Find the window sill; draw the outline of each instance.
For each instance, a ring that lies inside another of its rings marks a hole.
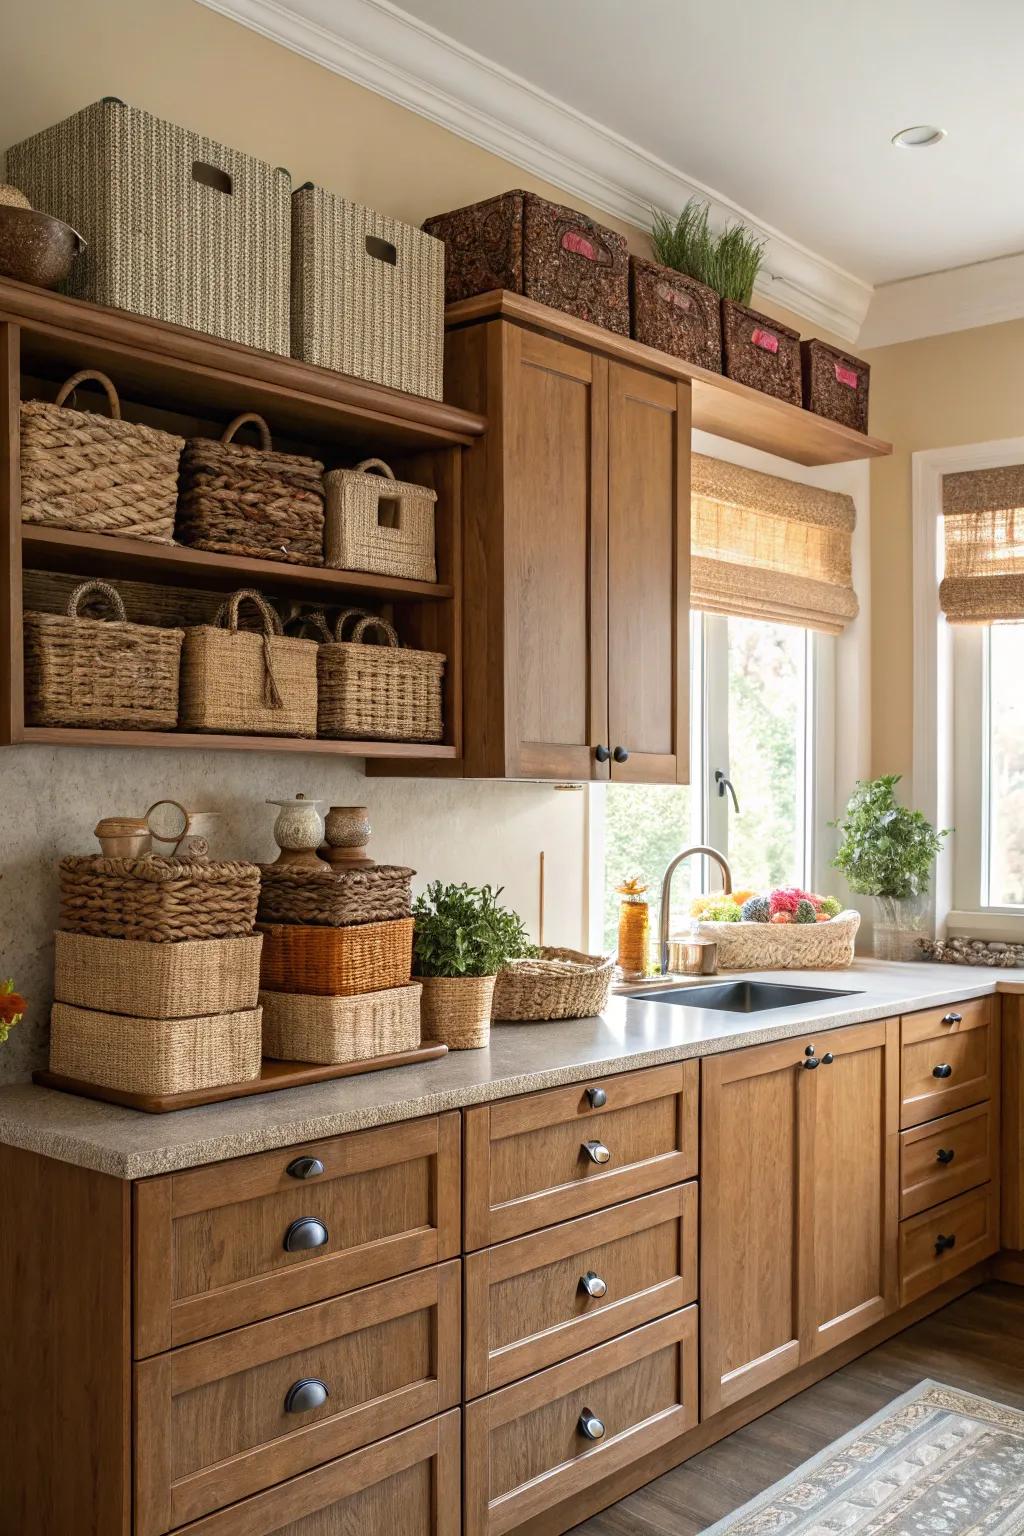
[[[956,910],[948,912],[945,927],[948,935],[1011,942],[1024,942],[1024,911],[1017,913],[994,909],[986,911],[970,911]]]

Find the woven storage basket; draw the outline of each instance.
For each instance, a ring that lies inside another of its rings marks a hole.
[[[260,994],[263,1011],[263,1054],[273,1059],[296,1060],[326,1064],[339,1064],[414,1050],[420,1045],[420,984],[411,984],[351,997],[329,997],[270,991]]]
[[[179,460],[184,439],[142,424],[123,421],[114,382],[97,370],[82,370],[63,383],[53,404],[32,400],[20,406],[21,516],[24,522],[167,543],[172,541],[178,485]],[[99,381],[107,396],[111,416],[68,408],[65,402],[78,385],[87,380]]]
[[[218,625],[201,625],[186,630],[183,644],[180,721],[183,728],[194,731],[314,737],[317,730],[317,642],[284,636],[280,618],[258,592],[247,590],[236,592],[220,611]],[[262,634],[238,629],[238,609],[244,599],[256,604],[263,621]]]
[[[289,349],[290,178],[287,172],[108,97],[6,151],[6,178],[25,191],[34,207],[66,221],[82,234],[89,246],[73,266],[67,290],[81,297],[286,355]]]
[[[233,1012],[257,1006],[262,935],[238,938],[197,940],[162,944],[58,931],[55,936],[54,997],[57,1002],[119,1014],[164,1019]]]
[[[106,859],[99,855],[67,856],[60,861],[60,927],[67,932],[105,938],[140,940],[151,943],[247,937],[253,933],[259,893],[259,871],[255,864],[231,861],[187,861],[155,855],[141,858]]]
[[[445,296],[448,303],[496,289],[507,289],[622,334],[629,335],[629,291],[628,248],[625,238],[572,209],[516,189],[492,199],[428,219],[423,228],[445,242]]]
[[[492,1006],[492,1018],[496,1020],[543,1020],[585,1018],[600,1014],[607,1004],[615,963],[612,958],[590,955],[565,948],[543,948],[538,957],[512,961],[497,976]]]
[[[320,645],[317,657],[319,694],[318,733],[323,738],[439,742],[443,737],[442,682],[446,659],[442,654],[401,647],[394,628],[384,619],[366,613],[358,618],[349,641],[341,640],[345,623],[360,612],[346,609],[337,621],[334,641]],[[377,629],[385,636],[385,645],[363,644],[363,637],[370,629]]]
[[[297,189],[292,198],[292,355],[309,363],[436,400],[443,398],[444,252],[440,242],[422,231],[308,183]]]
[[[321,926],[346,926],[410,917],[412,904],[411,881],[414,871],[400,866],[374,865],[368,868],[326,868],[322,870],[273,865],[260,865],[261,883],[258,917],[260,921]]]
[[[323,477],[326,496],[324,562],[329,568],[371,572],[430,582],[436,581],[434,506],[437,498],[434,489],[397,480],[388,465],[378,458],[370,458],[349,469],[333,470]]]
[[[770,318],[734,301],[722,299],[722,316],[723,368],[728,377],[798,406],[802,404],[800,341],[798,332],[776,322]]]
[[[841,423],[865,434],[868,429],[870,366],[863,361],[816,338],[801,342],[803,377],[803,405],[810,411]]]
[[[187,441],[182,452],[176,535],[184,545],[215,552],[313,566],[323,565],[324,515],[323,464],[310,458],[274,452],[268,427],[263,418],[249,411],[236,417],[225,429],[220,441],[196,437]],[[261,439],[259,448],[233,442],[237,429],[254,423]]]
[[[422,985],[421,1024],[423,1040],[443,1043],[451,1050],[484,1048],[489,1044],[490,1024],[495,976],[450,978],[444,977],[418,978]]]
[[[56,1003],[51,1012],[50,1067],[52,1072],[126,1092],[166,1095],[254,1080],[260,1076],[262,1047],[260,1008],[189,1018],[160,1019],[114,1014]]]
[[[262,925],[264,943],[261,960],[261,986],[264,990],[341,997],[405,986],[411,979],[413,922],[410,918],[346,927],[283,925]]]
[[[630,256],[631,335],[638,341],[713,371],[722,372],[721,328],[721,301],[716,291],[686,275],[642,258]]]
[[[26,720],[31,725],[89,727],[129,730],[167,730],[176,727],[178,715],[179,673],[184,631],[128,623],[119,593],[106,583],[93,581],[76,586],[69,599],[66,615],[26,612],[23,622]],[[115,612],[115,620],[79,618],[78,606],[86,595],[103,595]]]
[[[848,909],[827,922],[811,924],[768,924],[753,922],[700,922],[699,929],[701,936],[714,939],[718,946],[718,965],[720,970],[821,969],[841,969],[849,967],[853,961],[856,935],[860,924],[860,914]]]

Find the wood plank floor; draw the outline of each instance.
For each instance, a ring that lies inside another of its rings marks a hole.
[[[694,1536],[752,1498],[923,1379],[929,1378],[1024,1408],[1024,1288],[991,1283],[964,1296],[934,1316],[910,1328],[573,1530],[572,1536]]]

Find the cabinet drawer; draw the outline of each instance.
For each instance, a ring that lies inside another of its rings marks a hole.
[[[499,1536],[644,1456],[693,1427],[697,1421],[697,1306],[691,1306],[467,1405],[465,1409],[465,1536]],[[601,1438],[589,1438],[582,1427],[592,1414],[599,1421],[592,1430]]]
[[[183,1528],[176,1536],[354,1536],[460,1536],[460,1413],[455,1411],[339,1459]]]
[[[991,997],[902,1017],[901,1024],[901,1128],[913,1127],[944,1114],[994,1097],[998,1082],[999,1029]]]
[[[460,1129],[458,1113],[357,1133],[143,1181],[134,1186],[135,1356],[143,1357],[453,1257],[459,1251]],[[302,1161],[315,1160],[311,1171]]]
[[[460,1263],[454,1261],[140,1362],[136,1366],[136,1536],[155,1536],[457,1404],[460,1388]],[[302,1393],[313,1399],[327,1390],[324,1400],[303,1405]]]
[[[901,1218],[909,1217],[993,1179],[997,1168],[997,1116],[994,1104],[984,1103],[901,1133]]]
[[[465,1247],[471,1251],[695,1177],[697,1170],[698,1063],[689,1061],[560,1088],[466,1111],[464,1121],[466,1179]]]
[[[998,1204],[994,1186],[989,1184],[900,1223],[900,1275],[901,1305],[905,1305],[995,1252],[998,1247]]]
[[[481,1395],[695,1301],[697,1290],[697,1186],[693,1182],[473,1254],[465,1259],[465,1377],[467,1398]]]

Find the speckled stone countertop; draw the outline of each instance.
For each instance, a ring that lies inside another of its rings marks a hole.
[[[927,963],[898,964],[859,960],[849,970],[826,972],[750,972],[711,980],[745,979],[843,990],[849,995],[757,1013],[733,1013],[614,995],[602,1017],[578,1021],[494,1026],[489,1049],[451,1053],[441,1060],[157,1116],[153,1116],[30,1085],[0,1088],[0,1141],[125,1179],[136,1179],[341,1133],[395,1122],[626,1070],[711,1054],[1003,991],[1024,992],[1024,972],[1008,969],[979,969]]]

